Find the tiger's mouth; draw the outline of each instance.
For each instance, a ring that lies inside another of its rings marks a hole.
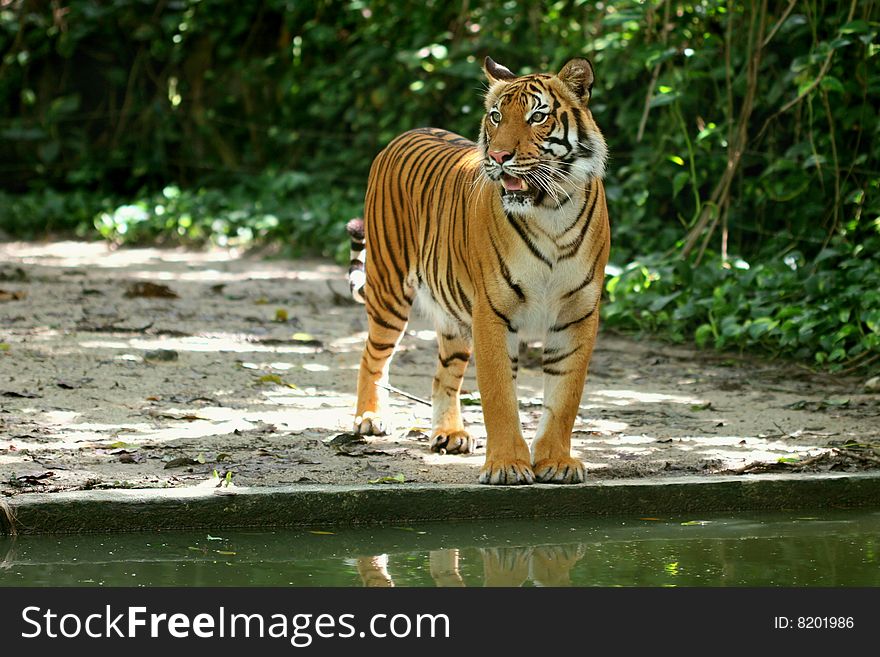
[[[529,185],[526,180],[506,173],[502,173],[501,181],[502,183],[502,195],[517,198],[522,198],[534,196],[538,190]]]

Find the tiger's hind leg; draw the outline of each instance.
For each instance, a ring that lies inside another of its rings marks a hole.
[[[439,360],[432,387],[432,439],[430,445],[432,451],[444,451],[448,453],[472,453],[475,448],[475,441],[464,428],[460,406],[460,391],[463,378],[471,353],[472,347],[470,338],[456,333],[449,333],[441,328],[438,332]]]
[[[368,318],[368,335],[360,365],[358,384],[358,398],[354,430],[357,434],[368,435],[388,435],[391,431],[391,424],[386,415],[387,409],[388,391],[381,385],[387,385],[392,357],[406,327],[413,299],[405,295],[395,303],[383,299],[381,295],[374,292],[376,287],[368,284],[366,299]]]

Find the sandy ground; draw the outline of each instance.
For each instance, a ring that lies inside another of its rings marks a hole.
[[[325,260],[287,261],[223,251],[132,249],[109,250],[102,242],[0,243],[0,491],[6,495],[76,489],[217,485],[218,478],[242,487],[308,483],[475,482],[485,449],[470,456],[432,454],[428,450],[430,408],[393,394],[397,434],[360,443],[337,437],[351,429],[357,369],[366,329],[364,308],[349,302],[343,269]],[[879,468],[880,396],[863,392],[861,380],[822,378],[792,364],[699,351],[605,333],[601,333],[573,436],[573,446],[594,480],[665,474],[703,476],[734,472]],[[431,326],[421,318],[413,320],[392,368],[392,385],[427,399],[437,355]],[[541,408],[540,355],[532,346],[520,356],[520,409],[527,438],[533,434]],[[463,408],[472,433],[485,437],[480,406],[475,400]],[[463,388],[475,392],[474,371],[470,368]]]

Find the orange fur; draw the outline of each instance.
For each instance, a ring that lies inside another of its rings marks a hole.
[[[487,58],[486,73],[490,83],[478,144],[446,131],[429,128],[410,131],[393,140],[376,158],[370,172],[360,242],[353,237],[352,269],[365,270],[366,284],[357,286],[367,305],[369,335],[360,366],[355,430],[367,435],[390,431],[383,409],[389,365],[418,294],[436,320],[439,360],[432,390],[434,413],[432,449],[469,453],[475,447],[462,422],[459,400],[460,385],[473,348],[487,432],[486,460],[479,481],[492,484],[573,483],[585,480],[584,466],[570,455],[570,437],[598,328],[598,308],[610,243],[608,218],[602,179],[607,148],[587,106],[593,79],[592,68],[586,60],[574,59],[557,74],[517,77]],[[516,391],[517,349],[522,338],[544,341],[545,413],[530,450],[521,432]],[[365,266],[355,250],[366,241]]]

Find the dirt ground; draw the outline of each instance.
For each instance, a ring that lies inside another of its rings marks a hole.
[[[348,300],[344,270],[329,261],[272,259],[223,250],[196,252],[145,248],[110,250],[103,242],[22,243],[0,243],[0,490],[6,495],[74,489],[209,486],[230,480],[237,486],[419,482],[475,483],[485,449],[469,457],[428,452],[430,407],[395,394],[391,396],[398,431],[388,438],[349,441],[357,371],[366,325],[364,309]],[[669,474],[694,476],[786,470],[852,470],[879,468],[880,395],[864,393],[861,380],[823,378],[795,365],[700,351],[601,332],[572,441],[592,480]],[[422,318],[413,320],[392,367],[391,384],[413,395],[428,398],[437,354],[432,327]],[[520,409],[527,438],[533,434],[541,408],[540,352],[531,346],[520,359]],[[473,435],[485,437],[481,408],[472,393],[463,409]],[[476,387],[472,366],[463,387],[473,393]]]

